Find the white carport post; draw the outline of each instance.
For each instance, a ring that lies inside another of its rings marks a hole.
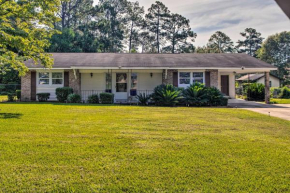
[[[265,72],[265,103],[268,104],[270,103],[270,72]]]

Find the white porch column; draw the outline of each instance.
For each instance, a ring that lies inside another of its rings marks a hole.
[[[269,81],[270,77],[270,73],[269,72],[265,72],[265,103],[268,104],[270,103],[270,79]]]

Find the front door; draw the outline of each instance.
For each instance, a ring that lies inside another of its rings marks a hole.
[[[116,73],[116,83],[115,88],[116,90],[115,95],[115,99],[118,100],[127,100],[128,94],[127,90],[128,88],[128,83],[127,79],[128,81],[127,73]]]
[[[222,75],[221,78],[221,92],[226,95],[229,96],[229,75]]]

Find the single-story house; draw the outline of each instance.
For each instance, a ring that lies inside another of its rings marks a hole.
[[[265,73],[268,77],[270,70],[276,70],[276,68],[269,64],[245,54],[133,54],[111,53],[51,53],[55,63],[51,69],[45,69],[40,65],[34,65],[31,59],[25,62],[30,71],[21,79],[22,88],[21,97],[22,101],[36,101],[36,93],[50,93],[50,100],[56,100],[55,89],[59,87],[72,87],[75,93],[80,94],[85,101],[89,95],[104,92],[112,92],[115,96],[115,102],[125,102],[132,99],[136,94],[143,93],[151,94],[157,85],[164,84],[171,84],[175,86],[185,88],[194,82],[199,82],[203,83],[207,86],[216,87],[223,93],[231,98],[235,98],[235,75],[238,73]]]
[[[239,83],[240,86],[243,83],[251,82],[251,83],[255,82],[256,83],[260,83],[265,85],[265,74],[249,74],[245,75],[235,80]],[[270,74],[270,87],[280,87],[281,83],[281,79],[278,77],[274,75]]]

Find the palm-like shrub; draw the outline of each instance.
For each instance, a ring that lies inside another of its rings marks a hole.
[[[135,97],[138,99],[138,103],[141,105],[146,106],[147,105],[150,98],[150,95],[146,95],[145,93],[141,93]]]
[[[206,88],[203,84],[196,82],[189,86],[188,88],[183,91],[183,95],[185,100],[185,103],[190,106],[202,106],[206,105],[209,101],[207,93],[207,89]]]
[[[155,104],[155,105],[162,106],[174,106],[183,98],[181,94],[181,90],[180,90],[172,85],[158,85],[154,90],[154,91],[152,95],[152,99]]]
[[[211,87],[207,88],[207,90],[208,104],[211,106],[226,106],[227,104],[228,99],[224,97],[220,90],[214,87]]]

